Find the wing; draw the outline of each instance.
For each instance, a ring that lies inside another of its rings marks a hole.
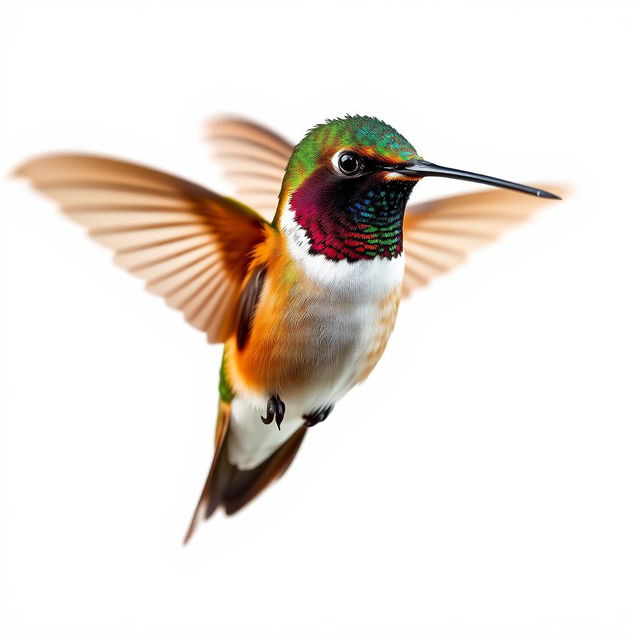
[[[236,308],[242,283],[255,246],[263,240],[268,225],[258,214],[236,201],[218,195],[193,183],[143,166],[98,156],[55,154],[36,158],[17,168],[16,175],[28,178],[35,188],[56,200],[67,215],[87,228],[91,237],[101,244],[114,250],[116,263],[147,282],[147,290],[164,297],[169,306],[182,311],[187,321],[206,333],[209,342],[224,342],[234,330]]]
[[[243,119],[219,119],[209,122],[207,129],[207,137],[213,144],[215,157],[221,163],[224,173],[234,186],[239,198],[267,218],[271,219],[276,211],[282,180],[293,146],[280,136],[259,125]]]
[[[491,189],[413,205],[407,208],[403,232],[403,241],[405,256],[405,272],[402,293],[405,297],[416,289],[429,283],[432,278],[449,270],[464,261],[470,251],[490,243],[506,230],[528,219],[539,208],[557,201],[533,197],[502,189]],[[555,193],[562,194],[562,189],[555,185],[548,187]]]

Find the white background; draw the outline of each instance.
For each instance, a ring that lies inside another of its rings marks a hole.
[[[220,352],[139,283],[111,265],[107,251],[92,244],[48,202],[15,180],[0,181],[2,426],[0,434],[0,637],[4,638],[262,638],[266,637],[639,638],[640,630],[639,300],[638,119],[639,4],[618,2],[159,2],[23,2],[2,2],[0,35],[2,48],[0,169],[3,176],[31,154],[60,149],[87,150],[135,159],[226,191],[202,138],[202,122],[212,114],[230,112],[257,118],[296,140],[315,122],[346,113],[377,114],[398,128],[431,161],[531,183],[553,180],[572,184],[574,194],[404,303],[389,349],[371,378],[342,401],[329,421],[313,429],[287,476],[240,515],[208,522],[185,549],[180,543],[210,462]],[[465,191],[462,183],[433,179],[421,183],[415,198]]]

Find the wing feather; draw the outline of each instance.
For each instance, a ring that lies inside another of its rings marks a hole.
[[[31,180],[33,186],[56,201],[70,218],[86,227],[93,240],[115,251],[115,263],[146,281],[148,291],[163,297],[169,305],[181,311],[192,325],[205,332],[210,342],[224,342],[232,332],[240,290],[255,248],[264,239],[268,225],[256,212],[230,198],[226,198],[188,181],[147,167],[108,158],[76,154],[55,154],[36,158],[21,166],[15,173]],[[269,147],[271,155],[282,152]]]
[[[413,205],[407,208],[403,231],[403,241],[405,253],[405,275],[402,292],[405,297],[418,288],[427,284],[434,278],[463,262],[470,251],[490,243],[502,233],[531,217],[536,210],[555,201],[533,197],[501,189],[491,189]],[[558,194],[564,191],[556,185],[545,187]]]
[[[276,210],[282,181],[293,146],[282,137],[263,127],[247,120],[235,118],[213,120],[208,126],[208,137],[214,148],[214,155],[221,164],[226,176],[235,187],[237,195],[245,202],[268,219],[272,218]]]

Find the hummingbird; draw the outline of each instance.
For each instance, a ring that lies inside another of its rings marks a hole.
[[[219,402],[212,463],[184,541],[188,541],[199,523],[220,508],[231,516],[287,471],[309,429],[326,420],[340,398],[367,378],[380,359],[392,331],[401,299],[461,262],[470,250],[494,240],[502,231],[528,218],[541,203],[561,199],[549,191],[426,161],[403,135],[377,117],[345,116],[314,126],[295,147],[271,130],[245,119],[230,118],[212,121],[209,132],[216,154],[236,189],[238,199],[225,196],[174,175],[118,159],[86,154],[47,154],[25,162],[15,173],[30,180],[34,187],[59,203],[63,212],[87,228],[92,239],[114,251],[116,264],[145,280],[148,291],[161,296],[212,343],[223,343],[219,382]],[[417,182],[428,177],[453,178],[497,188],[406,206]]]

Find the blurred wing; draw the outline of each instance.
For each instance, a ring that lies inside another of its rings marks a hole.
[[[87,228],[91,237],[101,244],[114,250],[116,263],[146,281],[148,290],[163,297],[170,306],[183,312],[187,321],[206,333],[209,342],[224,342],[234,330],[236,305],[253,249],[264,237],[266,224],[254,211],[231,199],[220,196],[191,182],[142,166],[99,156],[55,154],[36,158],[17,168],[16,175],[28,178],[37,189],[56,200],[67,215]]]
[[[502,189],[492,189],[413,205],[407,208],[403,232],[403,241],[405,256],[405,272],[402,293],[405,297],[418,288],[428,284],[432,278],[449,270],[464,261],[470,251],[493,242],[501,233],[526,220],[539,208],[557,201],[529,196]],[[548,187],[555,193],[562,195],[562,190],[555,185]]]
[[[220,119],[211,121],[207,128],[207,137],[213,144],[215,157],[221,163],[225,176],[233,183],[238,197],[269,220],[273,218],[276,210],[282,181],[293,146],[277,134],[255,123],[241,119]]]

